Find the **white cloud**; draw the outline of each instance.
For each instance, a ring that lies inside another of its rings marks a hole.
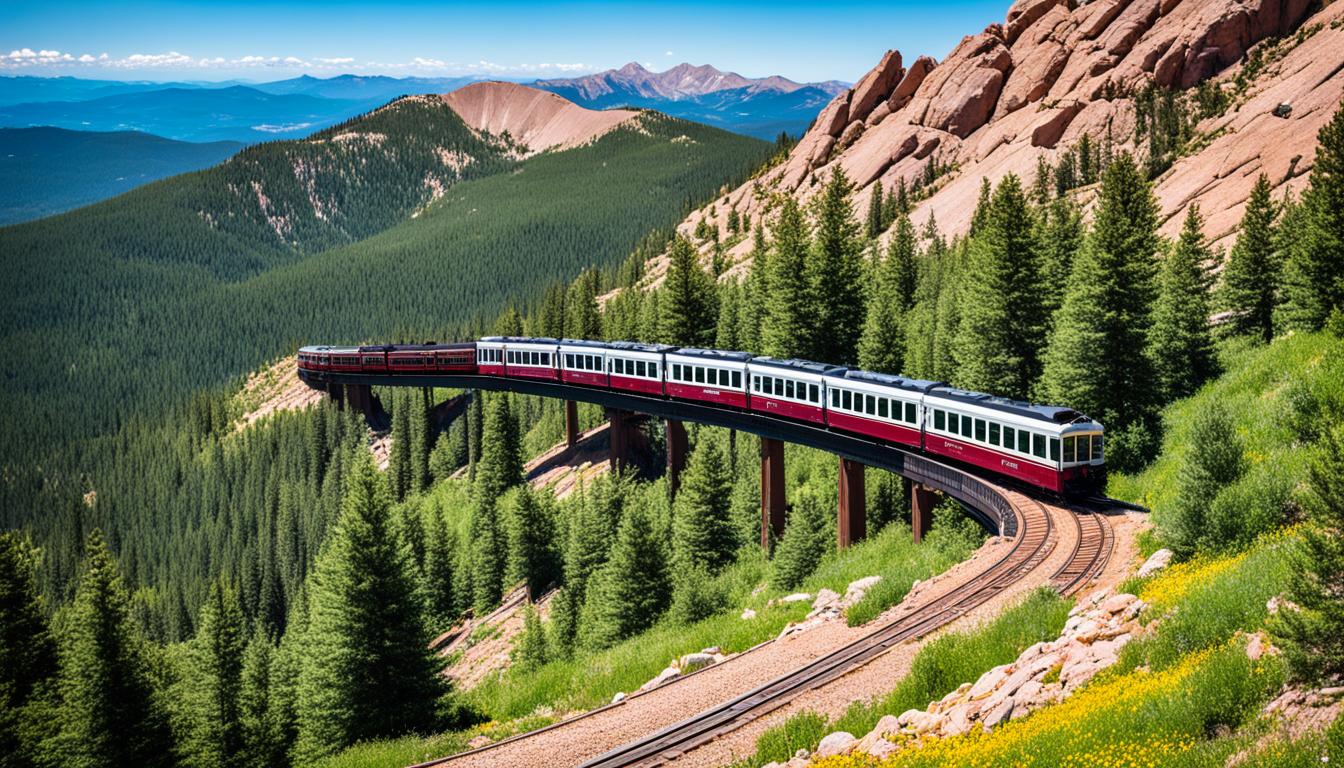
[[[313,60],[322,65],[338,65],[351,64],[356,60],[352,57],[336,57],[330,58],[320,57]]]
[[[673,51],[671,50],[666,50],[664,54],[665,56],[670,57],[674,56],[675,55]]]

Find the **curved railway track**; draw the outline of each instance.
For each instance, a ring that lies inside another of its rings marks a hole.
[[[1069,559],[1051,578],[1051,586],[1064,596],[1074,595],[1100,576],[1108,561],[1114,546],[1114,530],[1102,511],[1075,506],[1070,508],[1073,513],[1072,518],[1077,530],[1075,545]]]

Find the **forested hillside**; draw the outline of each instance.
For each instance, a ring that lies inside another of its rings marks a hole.
[[[768,144],[652,114],[585,147],[534,157],[520,164],[506,158],[507,142],[475,136],[438,99],[404,101],[304,142],[286,142],[250,148],[219,168],[165,181],[71,214],[0,231],[0,265],[11,277],[11,299],[0,311],[5,374],[7,455],[23,454],[58,437],[95,434],[151,404],[173,403],[194,389],[220,383],[304,341],[382,339],[401,329],[440,334],[512,297],[524,298],[547,280],[620,259],[646,232],[672,224],[692,203],[745,174],[764,157]],[[402,224],[344,248],[320,249],[367,237],[399,220]]]

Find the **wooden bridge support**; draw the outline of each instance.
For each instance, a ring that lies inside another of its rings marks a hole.
[[[679,420],[665,419],[666,466],[666,473],[668,480],[670,493],[674,496],[679,488],[680,475],[685,466],[688,447],[687,431],[683,423]]]
[[[565,429],[566,443],[568,447],[572,448],[576,445],[580,433],[579,426],[577,402],[567,400],[565,403]]]
[[[938,501],[937,494],[932,490],[920,484],[907,481],[911,490],[911,524],[914,542],[920,543],[932,527],[933,519],[933,510]]]
[[[864,538],[866,529],[865,465],[849,459],[841,458],[839,472],[837,546],[843,549]]]
[[[763,548],[768,549],[772,540],[782,536],[785,524],[785,504],[784,445],[782,441],[765,438],[761,438],[761,544]]]

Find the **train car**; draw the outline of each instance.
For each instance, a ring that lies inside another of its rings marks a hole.
[[[318,347],[314,346],[305,346],[300,348],[297,355],[297,366],[300,371],[313,371],[317,370],[317,359]]]
[[[359,348],[361,363],[361,372],[379,374],[388,372],[387,353],[396,348],[391,345],[366,345]]]
[[[564,339],[559,342],[559,362],[560,380],[566,383],[603,387],[608,386],[607,371],[607,343],[595,341]]]
[[[827,424],[832,428],[918,448],[922,448],[923,399],[926,392],[942,383],[864,371],[843,370],[827,376]]]
[[[438,372],[445,373],[474,374],[476,370],[476,346],[474,342],[467,342],[463,343],[441,344],[434,346],[435,367]]]
[[[688,348],[683,348],[665,353],[666,376],[665,387],[667,396],[745,409],[748,405],[747,384],[747,362],[752,358],[748,353]]]
[[[610,389],[660,396],[664,396],[665,354],[676,348],[666,345],[618,341],[607,344],[607,370]]]
[[[559,381],[559,372],[557,362],[559,343],[556,339],[546,338],[512,337],[504,337],[505,375],[510,377],[540,379]]]
[[[436,345],[394,345],[386,353],[388,372],[394,375],[407,375],[432,373],[436,371]]]
[[[749,409],[756,412],[822,424],[826,422],[825,410],[827,377],[846,371],[843,367],[803,360],[754,357],[748,361],[747,369],[749,380]]]
[[[505,375],[505,346],[503,337],[494,336],[479,339],[476,343],[476,366],[478,375],[501,376]]]
[[[1088,417],[1068,408],[1039,405],[945,387],[935,387],[924,397],[925,417],[925,450],[929,453],[947,457],[1057,493],[1070,495],[1085,494],[1100,490],[1104,481],[1103,426]],[[1073,449],[1067,462],[1064,449],[1066,439]],[[1086,451],[1079,453],[1080,444]]]
[[[359,347],[330,347],[328,351],[328,370],[340,373],[357,373],[361,371]]]

